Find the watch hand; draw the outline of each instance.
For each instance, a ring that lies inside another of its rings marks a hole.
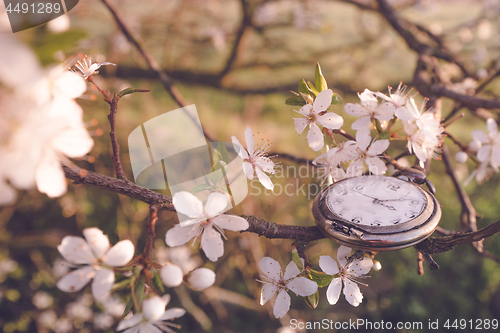
[[[384,203],[381,202],[385,200],[374,199],[373,203],[376,204],[383,206],[390,209],[391,210],[396,210],[396,208],[392,206],[384,204]]]
[[[393,201],[398,201],[413,200],[412,198],[400,198],[396,199],[385,199],[379,200],[380,202]]]
[[[369,195],[365,194],[361,192],[359,192],[353,189],[353,192],[355,192],[362,195],[370,198],[376,200],[378,200],[378,198],[373,197]]]

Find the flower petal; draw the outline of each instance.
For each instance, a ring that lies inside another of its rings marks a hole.
[[[359,260],[355,260],[351,266],[349,268],[356,276],[360,276],[364,274],[368,273],[373,266],[373,260],[367,257],[362,258],[364,259]]]
[[[300,271],[295,262],[292,261],[286,266],[283,278],[286,281],[300,274]]]
[[[153,322],[159,320],[162,316],[164,314],[167,303],[165,300],[158,296],[154,296],[154,297],[144,300],[142,304],[142,312],[149,322]]]
[[[329,275],[332,275],[340,273],[339,272],[338,264],[337,263],[334,259],[329,256],[320,256],[319,261],[319,265],[323,272],[324,272]]]
[[[333,91],[331,89],[327,89],[320,92],[315,99],[313,103],[313,110],[317,113],[326,110],[331,104],[333,95]]]
[[[331,129],[338,129],[342,126],[344,122],[343,118],[339,115],[332,112],[329,112],[325,114],[318,117],[317,116],[317,121],[324,127]]]
[[[293,118],[296,132],[300,135],[304,130],[308,124],[309,122],[310,121],[304,118]]]
[[[352,249],[348,247],[342,245],[338,248],[337,253],[337,259],[339,264],[343,267],[345,267],[347,263],[347,258],[351,255]]]
[[[50,198],[61,197],[67,190],[67,182],[59,160],[56,154],[51,151],[47,151],[43,155],[37,166],[35,175],[37,188],[42,193],[46,193]]]
[[[171,247],[179,246],[186,243],[194,237],[195,237],[197,232],[200,227],[200,223],[194,225],[190,225],[183,227],[179,225],[176,225],[172,228],[167,231],[166,236],[166,244]]]
[[[104,235],[100,229],[93,227],[95,228],[85,228],[82,232],[85,238],[88,245],[96,258],[101,259],[105,253],[110,249],[110,243],[107,235]]]
[[[343,292],[345,296],[347,301],[352,305],[356,307],[357,306],[362,302],[363,297],[358,285],[356,283],[346,279],[344,281],[344,288]]]
[[[387,139],[382,139],[384,140],[378,140],[373,142],[368,150],[368,154],[373,156],[376,155],[383,153],[389,147],[390,143],[391,142]]]
[[[323,134],[320,129],[315,123],[311,123],[309,131],[307,137],[308,143],[311,149],[315,151],[319,151],[324,145],[324,138]]]
[[[496,121],[492,118],[488,118],[486,122],[486,124],[490,137],[494,138],[497,136],[498,132],[498,127]]]
[[[143,319],[143,317],[142,313],[138,313],[140,314],[136,314],[131,317],[127,319],[121,320],[116,329],[119,331],[138,325]]]
[[[103,259],[104,264],[115,267],[123,266],[129,262],[133,257],[135,249],[133,243],[129,240],[123,240],[114,245],[105,255]]]
[[[61,291],[68,292],[75,292],[79,291],[93,278],[95,274],[95,269],[91,266],[86,266],[76,270],[69,273],[60,280],[58,281],[57,286]]]
[[[221,234],[214,229],[211,225],[206,226],[201,238],[201,247],[208,259],[214,262],[223,255],[224,251],[223,240],[222,242]]]
[[[259,262],[259,267],[263,274],[269,278],[275,281],[279,281],[281,274],[281,268],[279,263],[275,260],[269,257],[263,257]]]
[[[167,310],[166,310],[162,316],[157,320],[161,321],[168,320],[181,317],[182,316],[187,312],[184,309],[180,308],[172,308]]]
[[[246,175],[249,180],[253,180],[254,170],[252,164],[248,162],[243,162],[243,171],[245,175]]]
[[[293,279],[291,282],[287,283],[287,287],[296,294],[303,297],[312,295],[313,294],[317,291],[318,287],[317,283],[305,277],[300,277]]]
[[[309,104],[305,104],[299,111],[295,111],[307,118],[312,112],[313,108],[313,106]]]
[[[228,201],[226,195],[216,192],[210,194],[205,205],[205,216],[208,217],[212,217],[216,216],[222,212],[223,212],[227,205]]]
[[[222,229],[225,229],[233,231],[239,231],[248,229],[249,225],[247,221],[243,218],[239,216],[229,215],[220,215],[212,219],[212,222]]]
[[[328,301],[330,305],[332,305],[336,304],[340,296],[341,291],[342,287],[342,282],[341,278],[334,278],[329,285],[326,292],[326,296]]]
[[[233,145],[235,149],[235,150],[242,159],[248,159],[249,157],[247,152],[235,136],[233,136],[231,137]]]
[[[270,299],[272,298],[278,289],[279,288],[275,285],[270,283],[264,283],[264,284],[261,291],[260,304],[263,305]]]
[[[203,216],[203,205],[201,201],[195,196],[193,194],[186,191],[182,191],[174,194],[173,199],[173,203],[176,210],[181,213],[191,218],[198,218]]]
[[[79,237],[69,236],[65,236],[60,244],[57,248],[60,253],[65,259],[71,263],[76,264],[92,264],[95,258],[87,243],[83,238]]]
[[[265,174],[260,168],[256,168],[255,171],[256,174],[261,184],[267,189],[271,191],[274,189],[274,185],[271,180],[270,177]]]
[[[373,158],[367,158],[366,157],[365,162],[368,166],[371,173],[377,175],[383,175],[387,171],[387,167],[386,165],[380,158],[376,157],[371,157]]]
[[[472,137],[476,140],[484,144],[489,142],[489,138],[488,135],[481,130],[475,130],[473,131],[472,132]]]
[[[93,140],[86,129],[82,127],[72,128],[64,130],[51,140],[52,147],[67,156],[73,158],[77,157],[81,157],[88,153],[92,148],[94,144]]]
[[[253,155],[254,151],[254,137],[252,131],[250,127],[247,127],[245,131],[245,139],[247,147],[247,150],[250,156]]]
[[[281,290],[278,294],[273,309],[273,313],[277,319],[282,317],[289,311],[291,302],[290,296],[288,294],[285,290]]]
[[[345,103],[344,109],[346,112],[347,113],[353,116],[360,117],[369,115],[369,114],[368,110],[361,105],[359,104],[351,103],[347,103],[346,105]]]
[[[96,272],[92,285],[92,293],[95,298],[98,299],[106,297],[110,292],[115,280],[114,272],[110,269],[106,268],[102,268]]]

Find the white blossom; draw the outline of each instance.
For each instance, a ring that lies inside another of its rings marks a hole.
[[[173,308],[166,310],[164,309],[170,300],[169,294],[162,297],[157,296],[144,300],[142,307],[142,313],[135,314],[129,318],[122,320],[117,327],[117,331],[124,331],[121,333],[158,333],[163,332],[172,333],[174,332],[172,328],[179,328],[179,326],[170,322],[171,319],[178,318],[184,315],[186,311],[180,308]]]
[[[377,119],[383,121],[391,120],[394,116],[395,108],[393,103],[385,103],[379,104],[377,97],[377,93],[371,91],[367,89],[362,93],[358,95],[362,104],[351,103],[347,103],[344,107],[345,111],[349,114],[361,118],[355,121],[352,125],[352,129],[359,129],[360,123],[365,124],[366,120]],[[381,94],[384,98],[392,100],[392,98],[388,98],[385,95]]]
[[[370,172],[376,175],[383,175],[387,170],[385,163],[378,157],[388,148],[390,143],[388,139],[378,140],[371,140],[371,136],[369,132],[362,131],[358,131],[356,135],[356,143],[348,147],[348,154],[353,157],[347,170],[347,177],[356,177],[362,175],[364,168],[363,163],[367,164]]]
[[[90,76],[96,74],[98,74],[98,69],[102,66],[107,65],[111,65],[116,66],[116,64],[108,62],[98,63],[92,63],[92,61],[91,56],[84,55],[86,56],[81,60],[77,61],[77,62],[71,70],[73,72],[79,75],[83,78],[86,79]]]
[[[89,135],[82,121],[82,108],[73,100],[87,90],[85,83],[80,77],[63,69],[59,66],[51,70],[42,69],[32,51],[12,37],[3,35],[0,38],[0,80],[4,87],[0,91],[0,159],[0,204],[12,204],[16,198],[16,189],[29,189],[36,186],[40,192],[45,193],[50,197],[59,197],[67,191],[67,183],[60,163],[69,164],[68,158],[82,157],[89,152],[93,145],[93,141]]]
[[[266,173],[271,174],[275,174],[275,164],[266,154],[269,149],[270,145],[268,142],[264,143],[261,147],[255,145],[254,136],[250,127],[245,130],[245,139],[247,148],[246,151],[235,136],[232,136],[233,145],[237,146],[238,155],[244,160],[243,167],[243,171],[249,180],[252,180],[254,176],[254,171],[262,185],[269,190],[273,190],[274,186],[269,177]]]
[[[224,249],[221,236],[224,236],[223,228],[234,231],[246,230],[249,225],[247,221],[241,217],[227,214],[221,214],[227,205],[227,198],[224,194],[218,193],[211,193],[208,197],[205,208],[199,199],[189,192],[182,191],[175,194],[173,200],[174,207],[178,212],[188,216],[190,219],[171,228],[166,234],[166,244],[172,247],[182,245],[186,243],[193,238],[198,238],[201,234],[201,247],[209,260],[215,261],[224,254]]]
[[[314,294],[317,290],[318,286],[315,282],[306,278],[307,277],[299,276],[300,272],[296,264],[292,260],[287,266],[283,275],[279,262],[269,257],[263,257],[259,263],[259,267],[263,274],[261,276],[263,285],[261,293],[260,304],[263,305],[277,293],[278,293],[273,309],[273,313],[276,318],[281,318],[289,311],[291,302],[290,296],[287,291],[290,290],[296,294],[304,297]]]
[[[326,112],[332,102],[333,92],[331,89],[326,89],[318,94],[312,105],[308,103],[303,106],[298,112],[304,117],[302,118],[293,118],[295,125],[296,132],[300,135],[308,125],[309,127],[307,138],[309,146],[315,151],[319,151],[324,145],[324,137],[319,125],[325,128],[332,129],[339,129],[343,124],[343,118],[340,116],[332,112]]]
[[[332,148],[325,153],[318,156],[312,163],[318,167],[318,179],[323,179],[321,184],[330,176],[336,181],[346,178],[346,174],[344,170],[340,165],[345,162],[349,161],[355,157],[352,153],[352,149],[349,149],[350,146],[355,145],[356,141],[347,141],[339,144],[339,146]]]
[[[121,267],[128,263],[132,258],[134,254],[134,246],[130,240],[124,240],[119,242],[110,248],[109,238],[96,228],[87,228],[83,230],[85,238],[70,236],[65,236],[58,248],[59,251],[64,258],[71,263],[77,265],[83,265],[82,267],[69,273],[57,283],[57,287],[61,290],[67,292],[75,292],[81,290],[92,278],[92,293],[95,298],[101,298],[107,296],[115,281],[115,276],[112,267]]]
[[[435,113],[431,110],[425,111],[425,100],[419,110],[414,99],[410,98],[406,104],[406,107],[395,115],[402,120],[404,125],[404,131],[406,132],[408,141],[408,149],[410,153],[414,153],[422,163],[431,157],[437,157],[439,151],[439,147],[441,143],[441,135],[444,130],[440,123],[435,117]]]
[[[358,306],[362,301],[363,296],[359,288],[357,279],[361,278],[365,278],[365,274],[369,272],[373,265],[373,261],[369,258],[365,257],[354,260],[348,264],[348,259],[351,253],[351,249],[341,245],[337,251],[337,262],[329,256],[320,256],[319,263],[320,268],[327,274],[333,276],[333,278],[327,289],[326,295],[328,302],[332,305],[337,303],[342,289],[342,282],[344,285],[343,291],[347,301],[354,306]]]

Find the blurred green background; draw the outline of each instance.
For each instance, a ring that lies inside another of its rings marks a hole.
[[[177,86],[189,104],[195,104],[205,131],[220,141],[230,142],[234,134],[242,143],[244,129],[249,125],[258,138],[272,142],[271,150],[312,159],[318,156],[308,147],[305,135],[297,136],[291,118],[297,115],[284,102],[289,95],[287,90],[296,88],[300,79],[313,80],[315,63],[319,61],[330,87],[348,102],[359,102],[356,93],[367,89],[386,92],[388,84],[396,88],[400,80],[411,87],[417,56],[377,13],[342,1],[238,1],[234,0],[136,1],[114,1],[129,26],[138,34],[157,60],[177,82]],[[261,284],[255,281],[259,276],[257,263],[264,256],[274,257],[284,266],[290,261],[291,240],[270,240],[248,233],[239,235],[227,231],[224,256],[215,263],[208,261],[195,245],[192,249],[192,263],[214,269],[217,274],[215,286],[201,292],[192,291],[182,286],[171,290],[172,300],[169,306],[184,307],[189,313],[175,321],[183,326],[179,332],[289,332],[289,319],[347,321],[359,318],[396,323],[420,321],[426,329],[429,320],[443,323],[448,319],[500,319],[500,263],[482,256],[467,244],[433,257],[442,268],[432,272],[424,262],[425,275],[417,275],[417,256],[414,248],[377,254],[383,270],[371,274],[367,287],[361,287],[364,297],[363,303],[354,309],[342,296],[337,305],[330,307],[321,288],[319,308],[311,310],[301,298],[292,296],[292,309],[280,320],[273,318],[271,305],[259,306]],[[99,330],[94,323],[96,317],[84,309],[74,310],[77,305],[97,313],[103,312],[103,306],[81,299],[81,293],[65,294],[55,287],[59,255],[56,248],[64,235],[80,235],[84,227],[97,226],[109,235],[112,244],[121,239],[132,239],[139,254],[144,246],[148,211],[147,204],[119,195],[80,185],[70,185],[67,194],[53,201],[34,191],[21,192],[16,205],[0,208],[0,325],[4,332],[112,332],[113,328]],[[127,178],[132,179],[126,139],[132,130],[147,120],[178,107],[156,79],[152,79],[142,58],[118,30],[111,16],[100,1],[85,0],[68,14],[71,24],[69,30],[55,33],[46,24],[15,35],[33,48],[45,66],[72,56],[88,53],[98,62],[109,61],[117,64],[116,68],[108,66],[94,79],[100,87],[115,92],[128,87],[151,89],[150,93],[128,95],[120,101],[116,124]],[[440,35],[448,46],[470,61],[478,73],[497,63],[500,50],[499,25],[500,5],[495,1],[443,1],[392,1],[402,16]],[[276,223],[303,226],[314,225],[310,209],[313,197],[307,195],[307,187],[314,182],[312,171],[303,166],[301,175],[293,175],[300,166],[278,157],[283,172],[272,179],[277,186],[273,194],[254,181],[250,185],[250,195],[232,213],[257,216]],[[79,102],[95,142],[91,155],[96,161],[76,161],[79,166],[113,177],[107,118],[109,109],[97,92],[90,88]],[[437,188],[437,197],[443,208],[442,228],[460,230],[460,205],[451,180],[445,173],[442,161],[432,161],[431,180]],[[488,182],[478,185],[473,180],[466,189],[479,214],[478,228],[497,221],[500,214],[499,176],[495,174]],[[161,212],[157,228],[157,256],[162,259],[167,253],[171,260],[188,260],[180,254],[165,249],[164,235],[176,222],[175,213]],[[466,115],[447,129],[465,145],[471,140],[471,130],[485,128],[484,120],[465,111]],[[242,2],[252,18],[241,39],[234,62],[226,76],[218,76],[230,54],[242,17]],[[337,245],[327,239],[307,244],[306,255],[316,269],[319,255],[335,256]],[[440,67],[454,85],[465,80],[455,66],[440,61]],[[483,242],[487,250],[500,256],[500,236],[496,235]],[[500,80],[495,79],[486,87],[484,95],[495,99],[500,93]],[[345,119],[344,129],[348,131],[353,120],[340,105],[332,108]],[[475,165],[455,165],[462,182]],[[396,156],[405,150],[405,142],[392,143],[389,154]],[[53,314],[60,320],[53,330],[43,323]],[[454,105],[445,99],[441,110],[444,117]],[[444,140],[453,155],[459,149],[448,140]],[[279,192],[288,184],[291,195]],[[48,305],[38,300],[49,299]]]

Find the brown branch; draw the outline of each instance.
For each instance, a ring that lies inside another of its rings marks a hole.
[[[326,238],[324,234],[315,226],[298,226],[282,225],[274,223],[252,216],[240,215],[248,221],[250,225],[248,229],[241,232],[248,232],[255,233],[261,236],[271,239],[275,238],[294,239],[300,240],[304,242],[308,242]]]
[[[163,209],[171,211],[175,211],[171,198],[151,190],[139,186],[129,181],[114,178],[83,170],[80,173],[68,167],[62,166],[67,178],[72,179],[78,184],[84,184],[128,196],[152,205],[156,204],[158,209]],[[249,222],[249,228],[243,232],[255,233],[270,239],[276,238],[300,240],[304,242],[308,242],[326,238],[317,226],[293,226],[276,224],[254,216],[240,215]],[[500,220],[476,232],[458,233],[448,236],[434,238],[430,238],[414,246],[425,255],[429,254],[447,251],[452,249],[456,245],[476,242],[482,239],[493,235],[500,231]]]
[[[124,195],[128,197],[136,199],[149,204],[150,205],[156,204],[159,208],[171,211],[175,211],[172,203],[172,199],[169,197],[159,193],[139,186],[130,181],[117,179],[96,173],[84,170],[79,172],[66,166],[63,166],[63,170],[67,178],[75,181],[75,184],[83,184],[88,185],[116,193]]]
[[[112,146],[113,156],[113,160],[115,168],[116,176],[119,179],[125,180],[127,179],[124,173],[120,158],[119,150],[120,148],[116,135],[115,128],[115,121],[117,109],[117,104],[120,98],[116,93],[114,97],[111,101],[107,101],[110,106],[110,112],[108,116],[108,120],[110,125],[110,137]]]
[[[138,51],[145,60],[151,70],[155,72],[163,87],[180,107],[184,107],[188,105],[182,95],[174,85],[171,78],[168,76],[151,54],[148,49],[141,44],[138,37],[134,33],[125,23],[125,21],[118,12],[114,6],[110,4],[109,0],[100,0],[109,10],[118,26],[127,39]],[[204,132],[205,138],[209,141],[214,141],[208,134]]]
[[[252,15],[245,0],[240,0],[241,4],[242,16],[242,20],[239,27],[229,56],[224,67],[218,75],[219,78],[221,78],[228,74],[237,58],[239,48],[246,30],[251,24],[252,19]]]
[[[450,90],[440,85],[435,84],[431,85],[429,91],[434,94],[439,96],[448,98],[461,103],[462,107],[467,107],[473,109],[481,108],[490,109],[500,108],[500,100],[486,99],[463,94]]]
[[[420,42],[412,30],[418,29],[415,24],[399,16],[390,5],[387,0],[377,0],[379,7],[379,12],[394,29],[405,41],[409,48],[420,54],[426,54],[450,62],[455,63],[467,76],[474,77],[469,68],[458,59],[458,55],[450,53],[450,51],[443,48],[436,47]]]
[[[437,253],[449,251],[458,245],[471,243],[476,242],[500,232],[500,221],[498,221],[484,228],[474,232],[463,232],[465,233],[458,232],[452,235],[448,236],[429,238],[418,244],[414,246],[418,250],[424,254],[426,253],[429,254]]]
[[[461,221],[463,229],[467,231],[477,231],[476,211],[467,193],[463,187],[458,180],[458,179],[453,168],[449,151],[446,145],[443,145],[442,150],[442,158],[446,168],[446,172],[452,180],[462,208],[461,217]],[[478,242],[474,242],[473,245],[479,252],[483,252],[483,245],[482,240]]]

